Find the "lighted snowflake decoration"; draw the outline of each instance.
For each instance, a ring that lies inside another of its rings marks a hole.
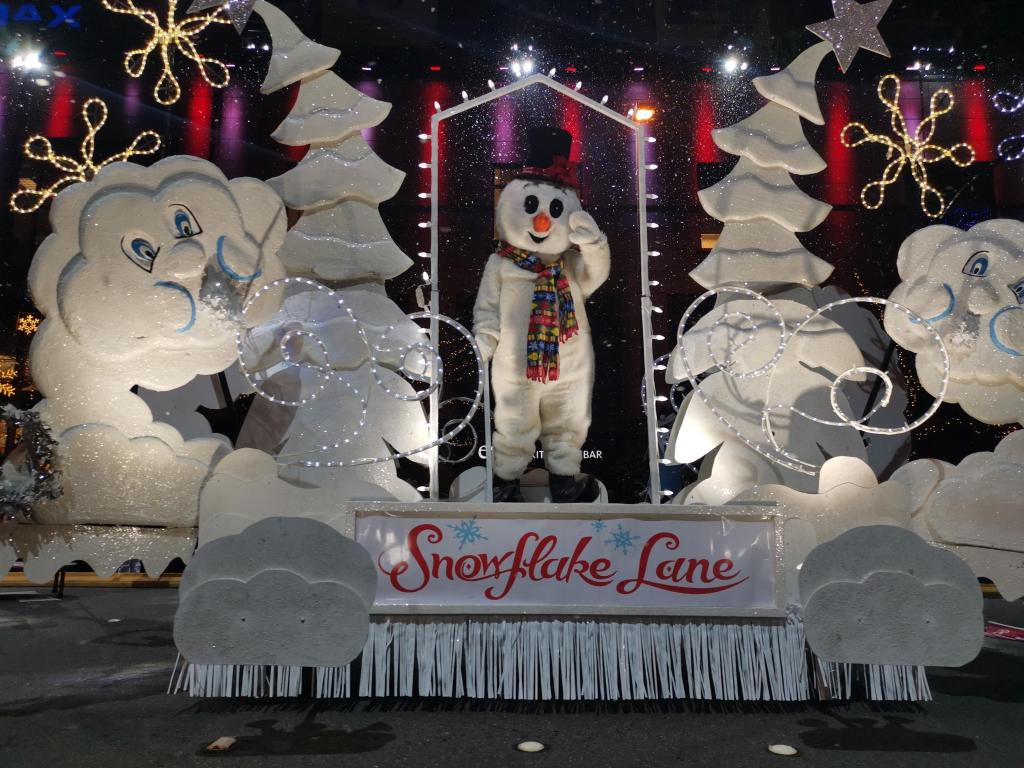
[[[943,160],[949,160],[959,167],[966,167],[975,161],[975,152],[968,143],[960,143],[948,148],[931,143],[936,129],[938,118],[952,111],[955,102],[952,92],[947,89],[939,89],[931,96],[928,116],[921,121],[911,135],[899,103],[901,83],[896,75],[890,74],[881,78],[877,89],[878,97],[890,113],[892,136],[871,133],[863,123],[852,122],[842,129],[840,137],[844,146],[854,148],[870,143],[880,144],[886,148],[887,163],[880,179],[869,183],[862,189],[860,197],[863,205],[870,210],[878,209],[883,204],[887,188],[898,180],[905,166],[909,165],[911,176],[921,190],[920,198],[923,211],[929,218],[940,218],[946,210],[946,199],[928,180],[927,166]]]
[[[487,540],[475,518],[471,519],[462,521],[454,525],[448,525],[447,527],[455,531],[455,537],[459,542],[459,551],[467,544],[471,544],[481,540]]]
[[[620,522],[617,526],[617,531],[611,533],[611,538],[605,541],[606,545],[611,544],[616,549],[621,549],[623,554],[629,554],[629,548],[635,546],[635,540],[642,538],[638,535],[632,535],[629,531],[624,529]]]
[[[595,532],[595,533],[599,533],[607,527],[605,521],[601,520],[596,520],[591,523],[591,526]]]
[[[26,313],[18,315],[16,323],[16,330],[27,335],[31,335],[37,331],[42,319],[34,315]]]
[[[15,388],[8,382],[2,382],[0,385],[0,395],[7,397],[13,397],[16,392]]]
[[[80,159],[56,153],[48,139],[40,135],[31,136],[24,144],[24,154],[30,159],[49,163],[63,173],[62,177],[48,187],[40,189],[33,185],[23,187],[10,196],[10,208],[18,213],[29,213],[36,210],[70,184],[91,180],[103,166],[138,156],[155,154],[162,144],[156,131],[147,130],[139,134],[126,149],[102,160],[96,160],[94,156],[96,136],[107,120],[108,114],[107,106],[101,99],[94,97],[84,101],[81,112],[87,131],[81,143],[79,154]],[[33,332],[22,330],[20,317],[18,330],[27,333]],[[34,319],[38,327],[38,319],[30,315],[22,315]]]
[[[200,54],[192,39],[213,24],[231,24],[231,19],[224,15],[222,5],[207,13],[187,15],[181,20],[177,19],[177,0],[168,0],[166,20],[163,24],[155,11],[137,7],[133,0],[101,0],[104,7],[113,12],[135,16],[149,26],[152,36],[143,48],[127,51],[123,60],[125,70],[132,78],[138,78],[144,73],[151,53],[158,50],[162,67],[161,75],[154,88],[153,94],[158,103],[165,106],[174,105],[181,98],[181,87],[173,71],[171,62],[175,51],[195,63],[201,77],[212,87],[223,88],[229,83],[230,74],[226,65],[217,59]]]

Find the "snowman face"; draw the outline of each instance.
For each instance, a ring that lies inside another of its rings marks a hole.
[[[534,253],[556,256],[571,248],[569,218],[572,213],[583,210],[577,193],[571,189],[540,181],[517,179],[509,183],[500,195],[497,208],[497,227],[500,238],[509,245]]]

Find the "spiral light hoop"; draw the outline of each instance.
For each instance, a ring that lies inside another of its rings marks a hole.
[[[465,453],[454,459],[449,456],[444,456],[439,453],[438,458],[439,462],[447,464],[460,464],[470,459],[474,453],[476,453],[480,445],[479,434],[474,425],[471,423],[466,426],[471,436],[471,442],[465,449]],[[439,411],[443,410],[447,405],[454,403],[464,403],[472,405],[474,399],[466,397],[457,396],[439,403],[438,407]],[[446,433],[449,427],[458,423],[460,419],[448,419],[441,428],[442,433]]]
[[[393,399],[404,401],[424,401],[439,389],[443,376],[443,362],[432,345],[425,341],[410,343],[390,342],[390,336],[398,328],[397,324],[389,325],[380,336],[379,343],[372,342],[367,333],[366,324],[357,318],[342,296],[316,281],[298,277],[288,277],[271,282],[261,287],[248,298],[242,310],[243,318],[255,301],[271,290],[286,286],[304,286],[327,294],[337,303],[341,316],[349,320],[365,347],[370,371],[376,385]],[[236,331],[236,343],[241,373],[262,398],[279,405],[301,408],[324,392],[329,383],[338,382],[345,386],[360,403],[361,413],[358,425],[339,441],[288,456],[329,452],[351,443],[366,425],[369,391],[363,391],[348,380],[354,370],[333,370],[327,346],[317,333],[303,329],[287,329],[278,341],[278,347],[284,367],[312,371],[321,379],[316,391],[304,399],[290,400],[279,398],[263,389],[265,378],[248,367],[242,329]],[[468,412],[462,419],[453,419],[446,423],[439,438],[413,449],[393,452],[386,456],[366,457],[344,461],[307,459],[281,462],[278,455],[279,463],[295,466],[334,468],[370,465],[404,458],[448,443],[470,425],[483,397],[484,364],[478,347],[472,335],[463,325],[446,316],[426,311],[406,315],[409,320],[436,320],[452,327],[465,338],[473,351],[477,368],[477,387],[473,398],[464,398],[470,405]],[[393,355],[399,361],[397,373],[413,381],[429,384],[426,388],[409,395],[390,388],[382,377],[381,355]],[[323,366],[297,360],[288,345],[296,338],[311,340],[325,360]]]
[[[852,297],[831,302],[809,312],[791,331],[787,331],[782,314],[768,298],[752,290],[735,286],[723,286],[706,292],[696,299],[683,314],[677,330],[677,343],[685,376],[705,405],[732,435],[770,461],[803,474],[816,475],[820,467],[799,459],[777,443],[771,421],[773,414],[792,413],[822,425],[839,427],[848,426],[866,434],[893,435],[911,432],[932,417],[941,405],[949,384],[950,360],[946,346],[931,324],[908,308],[891,300],[873,297]],[[831,383],[829,392],[831,408],[838,418],[834,420],[820,418],[793,406],[771,405],[770,393],[778,362],[785,353],[790,342],[810,323],[836,307],[861,303],[881,305],[905,313],[917,326],[926,330],[941,351],[943,370],[941,390],[926,411],[911,423],[898,427],[874,427],[864,423],[890,402],[893,388],[891,379],[886,372],[871,366],[857,366],[840,373]],[[736,379],[747,379],[768,375],[764,406],[761,412],[762,430],[768,445],[755,443],[733,425],[715,405],[696,379],[686,353],[684,342],[686,324],[695,311],[709,298],[728,292],[762,302],[772,313],[771,325],[779,324],[780,338],[776,352],[766,364],[752,371],[741,373],[734,372],[731,360],[721,360],[712,347],[712,336],[718,327],[737,317],[746,320],[751,326],[748,336],[726,350],[729,358],[752,341],[759,327],[757,322],[747,313],[726,311],[706,330],[705,342],[708,355],[722,373]],[[843,413],[839,400],[842,385],[847,381],[858,379],[864,375],[879,376],[885,389],[870,410],[858,419]]]

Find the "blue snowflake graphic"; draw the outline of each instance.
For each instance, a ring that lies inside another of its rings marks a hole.
[[[605,545],[612,544],[616,550],[621,548],[623,554],[627,554],[630,547],[635,546],[634,540],[642,538],[638,535],[632,535],[628,530],[624,530],[621,523],[619,523],[617,532],[612,532],[612,538],[605,541]]]
[[[455,525],[448,525],[447,527],[455,531],[455,538],[459,541],[459,545],[458,549],[461,550],[465,544],[471,544],[479,540],[487,540],[487,538],[482,532],[475,518],[463,521]]]
[[[590,523],[595,533],[599,533],[606,527],[606,523],[602,520],[597,520]]]

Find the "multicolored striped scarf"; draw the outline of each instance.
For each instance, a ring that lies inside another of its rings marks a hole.
[[[559,377],[559,345],[578,333],[578,325],[568,278],[564,272],[563,258],[546,265],[536,254],[499,242],[499,255],[512,261],[517,267],[536,273],[536,278],[527,337],[527,379],[541,382],[557,381]]]

